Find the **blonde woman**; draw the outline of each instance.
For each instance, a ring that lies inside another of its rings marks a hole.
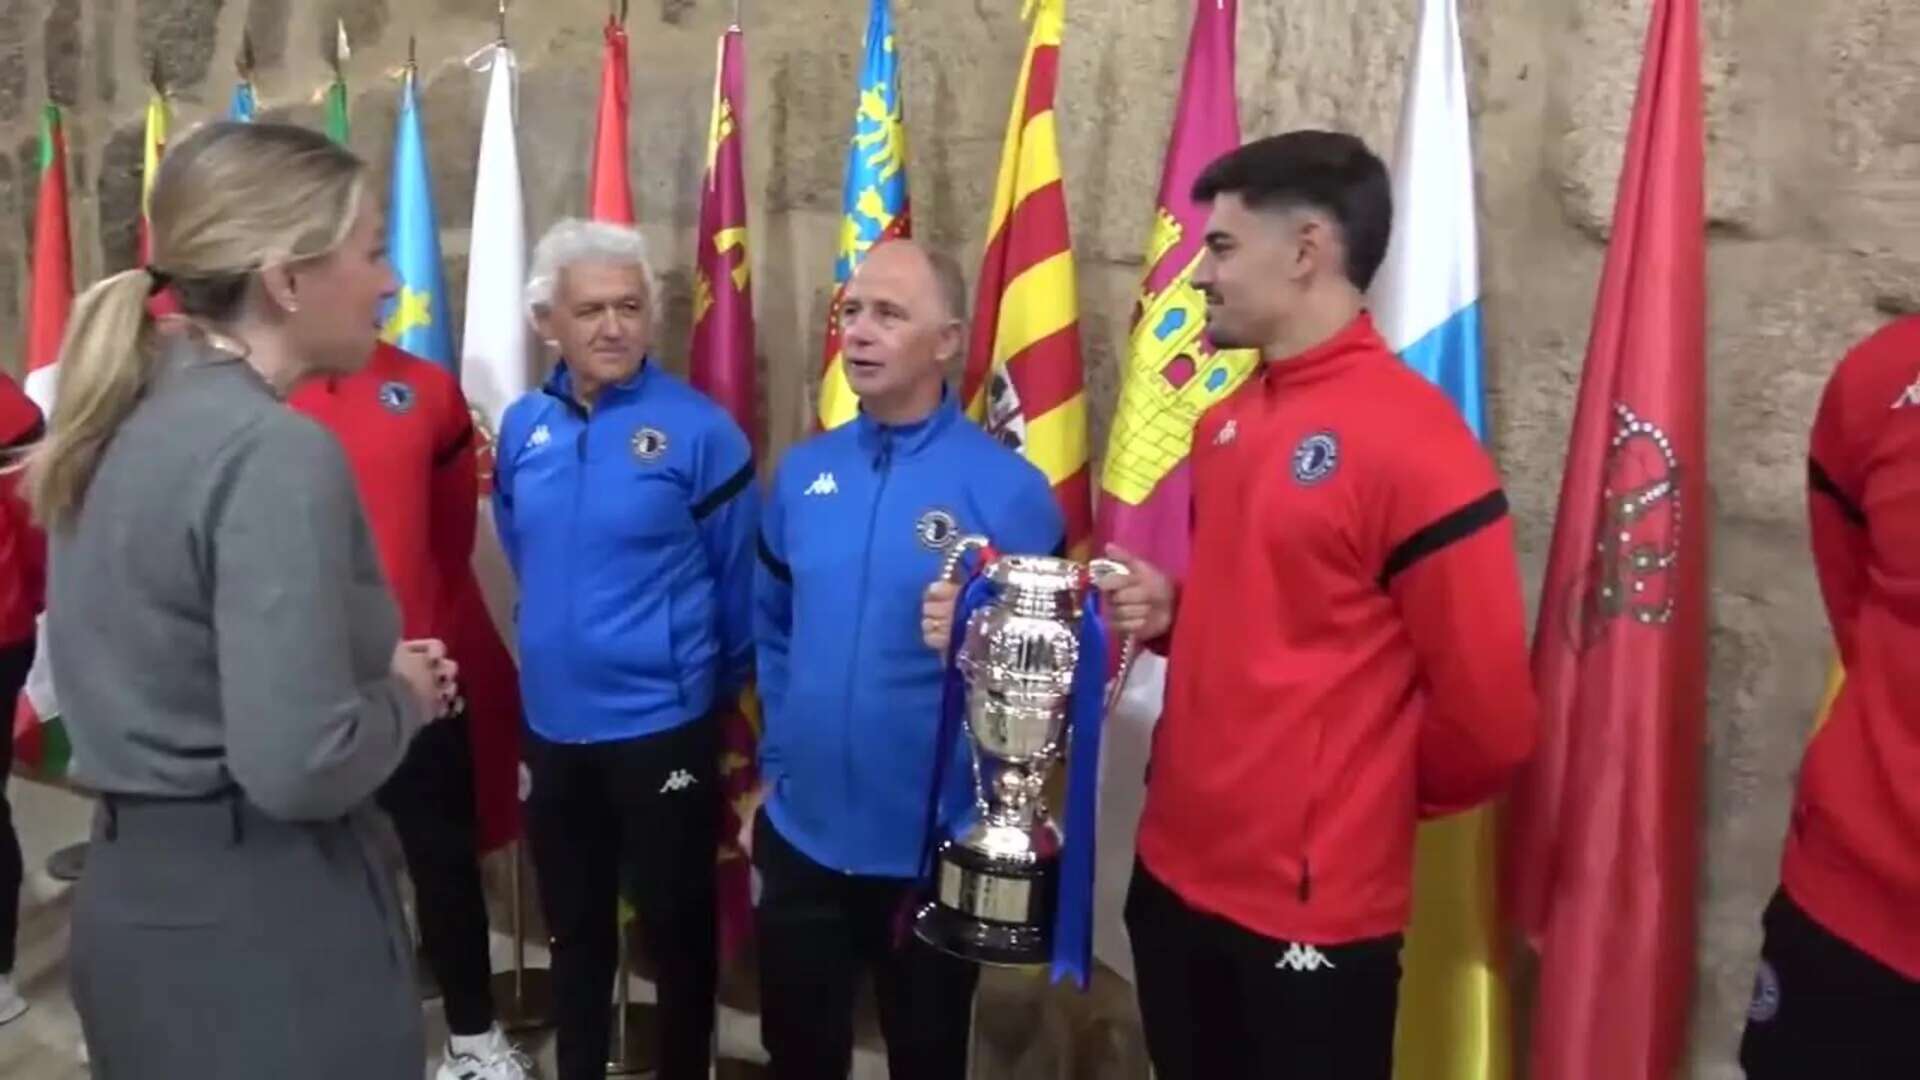
[[[101,794],[89,860],[73,909],[72,982],[95,1077],[105,1080],[418,1080],[426,1065],[408,941],[388,878],[365,842],[372,795],[400,762],[415,732],[447,709],[453,673],[438,642],[404,642],[345,459],[331,435],[281,402],[306,377],[356,370],[371,353],[381,301],[393,291],[378,207],[362,162],[319,135],[293,126],[211,124],[172,148],[158,173],[151,201],[152,267],[103,280],[78,299],[61,353],[62,380],[47,439],[29,460],[29,491],[51,547],[49,646],[80,782]],[[169,286],[183,314],[154,322],[147,300]]]

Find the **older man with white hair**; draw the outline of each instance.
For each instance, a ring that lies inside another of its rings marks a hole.
[[[508,408],[498,440],[494,504],[501,542],[519,580],[518,629],[531,787],[527,803],[528,834],[552,941],[559,1080],[603,1077],[609,1036],[609,994],[616,966],[616,901],[622,883],[631,888],[647,945],[658,966],[659,1077],[670,1080],[707,1077],[717,973],[714,866],[721,816],[715,705],[734,696],[752,669],[751,609],[757,520],[750,444],[725,411],[649,358],[659,294],[640,234],[626,226],[567,219],[553,226],[536,247],[526,293],[530,316],[559,361],[545,384]]]

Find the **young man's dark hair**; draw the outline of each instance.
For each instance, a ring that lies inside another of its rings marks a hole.
[[[1362,292],[1368,289],[1385,255],[1392,224],[1391,185],[1386,165],[1357,136],[1320,130],[1299,130],[1250,142],[1216,160],[1201,175],[1191,190],[1195,202],[1210,203],[1223,194],[1237,194],[1249,209],[1315,208],[1329,215],[1340,227],[1346,248],[1346,276]]]

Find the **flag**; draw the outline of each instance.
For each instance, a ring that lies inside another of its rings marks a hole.
[[[1117,542],[1179,579],[1188,565],[1190,492],[1187,461],[1194,426],[1203,411],[1232,392],[1259,362],[1256,351],[1215,351],[1204,338],[1205,302],[1190,280],[1202,252],[1206,210],[1191,199],[1191,189],[1201,172],[1215,159],[1239,146],[1239,127],[1234,85],[1237,0],[1195,0],[1192,31],[1146,254],[1147,271],[1135,310],[1127,360],[1104,461],[1098,531],[1102,541]]]
[[[514,840],[520,833],[518,786],[522,713],[517,669],[487,602],[488,595],[513,595],[513,582],[492,524],[490,498],[495,435],[506,408],[530,389],[529,350],[522,295],[526,261],[524,211],[515,122],[515,56],[503,39],[491,49],[489,82],[476,168],[460,371],[463,394],[473,415],[481,500],[468,576],[456,585],[461,616],[448,647],[460,662],[467,693],[472,731],[479,847],[486,852]]]
[[[1064,514],[1069,555],[1084,559],[1093,528],[1087,440],[1087,415],[1077,311],[1075,272],[1056,131],[1055,104],[1065,0],[1028,0],[1026,12],[1033,26],[1014,95],[978,283],[976,309],[962,393],[968,414],[1003,442],[1018,449],[1047,476]]]
[[[744,167],[745,66],[743,32],[733,25],[719,38],[704,182],[702,186],[694,294],[694,324],[688,372],[693,385],[724,407],[750,439],[757,455],[765,444],[759,433]],[[761,713],[755,689],[749,685],[721,711],[722,748],[719,771],[726,808],[717,865],[718,902],[722,961],[729,964],[752,934],[751,864],[737,842],[745,810],[759,784],[757,757]]]
[[[1509,841],[1502,866],[1511,912],[1541,959],[1529,1074],[1559,1080],[1664,1080],[1677,1072],[1685,1047],[1693,987],[1700,764],[1705,721],[1707,523],[1710,512],[1704,427],[1704,149],[1698,0],[1655,0],[1576,409],[1535,636],[1532,668],[1544,716],[1540,750],[1522,773],[1504,821]]]
[[[1477,438],[1485,438],[1473,156],[1456,0],[1423,0],[1400,120],[1393,172],[1395,228],[1371,297],[1377,324],[1390,347],[1453,400]],[[1498,922],[1495,812],[1484,808],[1422,825],[1417,838],[1413,916],[1403,951],[1394,1063],[1398,1080],[1507,1080],[1511,1075],[1510,999]]]
[[[229,109],[229,120],[241,122],[253,122],[256,114],[256,97],[251,82],[244,78],[235,84],[230,100]]]
[[[396,295],[388,302],[381,337],[388,342],[457,373],[440,252],[438,229],[417,92],[417,69],[409,63],[404,73],[395,139],[387,227],[388,253],[400,285]]]
[[[66,147],[61,114],[57,106],[49,103],[41,111],[38,154],[39,184],[34,224],[30,305],[27,316],[24,390],[44,416],[51,416],[57,389],[59,352],[74,296],[68,205]],[[13,727],[16,769],[25,775],[49,779],[64,778],[69,767],[70,746],[53,697],[43,615],[37,627],[39,646],[26,683],[7,718]]]
[[[854,418],[858,405],[845,376],[840,342],[838,312],[845,285],[871,248],[881,240],[911,235],[903,103],[898,74],[897,56],[888,0],[871,0],[853,134],[850,140],[843,189],[843,208],[835,267],[835,289],[829,307],[817,415],[821,428],[833,428]]]
[[[326,132],[331,139],[343,146],[348,144],[350,140],[349,108],[346,83],[344,77],[344,64],[350,56],[351,52],[343,21],[337,19],[332,65],[335,75],[324,93],[326,112]]]
[[[141,215],[139,226],[139,256],[141,265],[146,265],[151,260],[151,241],[149,220],[151,192],[168,138],[170,122],[170,110],[162,90],[157,85],[151,89],[145,117],[143,152]]]
[[[1825,688],[1815,718],[1812,733],[1817,733],[1826,721],[1844,681],[1844,669],[1837,657],[1831,664]]]
[[[610,15],[605,26],[600,86],[589,176],[588,215],[592,219],[627,224],[635,223],[628,164],[628,130],[630,99],[630,82],[627,33],[619,21]]]
[[[67,184],[67,154],[60,107],[50,103],[42,108],[38,149],[38,200],[34,219],[33,260],[25,358],[25,390],[46,416],[51,415],[58,373],[59,350],[74,296]]]
[[[1191,285],[1191,274],[1202,253],[1206,209],[1191,199],[1191,187],[1209,163],[1240,145],[1235,87],[1237,0],[1194,0],[1190,36],[1145,254],[1146,270],[1137,300],[1117,404],[1104,458],[1095,525],[1098,550],[1115,541],[1177,578],[1184,576],[1189,550],[1190,492],[1186,461],[1194,426],[1203,411],[1236,389],[1259,360],[1252,350],[1214,351],[1204,338],[1205,300]],[[1143,652],[1106,726],[1098,827],[1095,954],[1118,972],[1131,978],[1132,959],[1122,920],[1126,883],[1130,877],[1152,730],[1161,712],[1166,665],[1160,658]]]

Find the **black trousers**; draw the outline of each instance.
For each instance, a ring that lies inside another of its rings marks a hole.
[[[401,765],[378,793],[377,802],[390,815],[400,840],[416,898],[416,914],[425,958],[442,990],[447,1027],[454,1036],[486,1033],[494,1021],[487,915],[478,861],[477,830],[471,743],[467,718],[463,713],[428,725],[417,735]]]
[[[852,876],[818,865],[785,840],[762,812],[754,823],[753,860],[761,875],[762,893],[755,915],[759,943],[762,1040],[777,1080],[844,1080],[851,1068],[855,1001],[860,977],[871,971],[892,1080],[960,1080],[967,1075],[972,1000],[978,976],[978,967],[925,945],[907,930],[896,948],[896,931],[913,883],[901,879]]]
[[[1920,1075],[1920,981],[1909,979],[1823,928],[1782,892],[1776,892],[1763,917],[1762,961],[1740,1050],[1741,1063],[1749,1080],[1823,1080],[1831,1076],[1852,1080],[1909,1080]]]
[[[1150,1058],[1160,1080],[1391,1080],[1401,935],[1317,948],[1266,938],[1221,918],[1195,910],[1137,862],[1124,909],[1136,967],[1136,986]]]
[[[600,1080],[605,1074],[610,1036],[610,999],[618,958],[617,900],[623,884],[633,901],[647,951],[657,968],[659,1080],[703,1080],[708,1075],[718,973],[715,868],[722,804],[717,775],[719,742],[717,722],[707,719],[641,738],[593,744],[556,744],[529,732],[526,756],[533,781],[527,803],[527,824],[541,901],[551,936],[559,1080]]]
[[[14,968],[20,894],[23,882],[23,861],[6,794],[13,758],[12,723],[17,696],[24,684],[35,654],[35,641],[30,640],[0,647],[0,976],[11,974]]]

